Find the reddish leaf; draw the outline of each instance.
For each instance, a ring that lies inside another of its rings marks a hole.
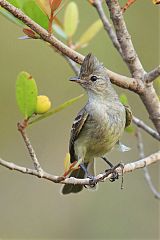
[[[136,0],[128,0],[124,7],[122,9],[123,14]]]
[[[30,29],[26,28],[23,28],[23,32],[29,37],[35,39],[39,38],[35,32]]]
[[[49,3],[52,11],[58,10],[57,9],[60,5],[62,1],[63,0],[49,0]]]

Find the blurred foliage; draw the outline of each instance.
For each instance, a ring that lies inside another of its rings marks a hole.
[[[101,29],[102,28],[102,24],[101,20],[97,20],[92,24],[88,28],[81,36],[79,40],[75,43],[73,43],[73,37],[77,29],[79,21],[79,15],[78,6],[73,0],[66,6],[64,14],[64,23],[57,17],[58,12],[64,7],[64,5],[61,7],[62,0],[23,0],[25,1],[17,0],[9,0],[9,2],[15,6],[20,9],[27,15],[37,23],[46,29],[50,32],[53,30],[55,34],[55,32],[61,37],[67,40],[67,44],[72,48],[76,49],[86,47],[88,44]],[[20,37],[20,39],[27,39],[29,38],[36,39],[39,37],[31,29],[27,29],[24,27],[25,25],[15,18],[12,14],[8,13],[4,8],[0,8],[0,13],[2,14],[10,20],[18,25],[23,26],[23,31],[28,37]]]

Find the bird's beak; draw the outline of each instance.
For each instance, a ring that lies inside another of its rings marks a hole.
[[[72,77],[68,80],[78,83],[81,83],[81,79],[78,77]]]

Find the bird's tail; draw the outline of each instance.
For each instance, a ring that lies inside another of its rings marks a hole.
[[[83,185],[66,184],[65,184],[63,188],[62,189],[62,194],[76,193],[80,192],[83,188]],[[77,178],[82,179],[86,177],[86,174],[82,168],[78,168],[80,169],[75,170],[71,173],[69,177],[73,177]],[[87,171],[89,175],[93,176],[95,175],[94,172],[94,160],[88,163],[85,163],[85,167],[87,168]],[[93,191],[95,189],[94,187]]]

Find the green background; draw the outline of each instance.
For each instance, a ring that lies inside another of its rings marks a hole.
[[[124,176],[124,189],[120,190],[121,179],[114,183],[106,182],[100,184],[98,191],[92,192],[86,190],[76,195],[62,196],[59,192],[62,185],[53,183],[6,169],[0,165],[0,238],[31,239],[126,239],[159,239],[159,204],[151,192],[144,178],[143,170],[138,170]],[[67,80],[74,74],[63,58],[55,52],[45,43],[38,40],[30,40],[22,41],[17,38],[23,35],[21,29],[0,15],[0,136],[0,157],[8,161],[14,162],[20,165],[31,167],[32,162],[16,127],[17,122],[22,118],[17,108],[15,97],[15,80],[19,72],[23,70],[28,71],[36,80],[40,93],[49,96],[54,106],[82,93],[83,89]],[[36,124],[27,131],[43,169],[56,175],[63,174],[63,161],[68,148],[68,143],[72,122],[77,113],[86,101],[86,96],[72,106],[53,116]],[[144,67],[148,71],[158,65],[159,58],[158,17],[158,6],[153,5],[151,0],[139,0],[125,13],[125,19],[135,47]],[[81,53],[85,55],[89,52],[93,52],[109,69],[130,76],[127,68],[113,47],[106,33],[102,31],[94,38],[87,48],[82,49]],[[139,157],[134,134],[125,133],[122,142],[133,149],[129,152],[123,153],[113,151],[108,155],[113,164],[121,161],[125,163],[137,160]],[[96,11],[84,0],[76,0],[80,13],[79,29],[75,36],[76,41],[89,25],[98,18]],[[116,87],[119,94],[126,92],[128,97],[133,113],[151,126],[146,110],[137,95]],[[146,156],[159,149],[159,143],[143,132],[145,151]],[[158,188],[158,164],[148,167],[154,183]],[[98,159],[97,164],[97,172],[103,171],[106,167],[104,163]],[[122,5],[127,1],[119,1]],[[104,3],[107,15],[107,8]],[[63,16],[63,10],[60,15]]]

